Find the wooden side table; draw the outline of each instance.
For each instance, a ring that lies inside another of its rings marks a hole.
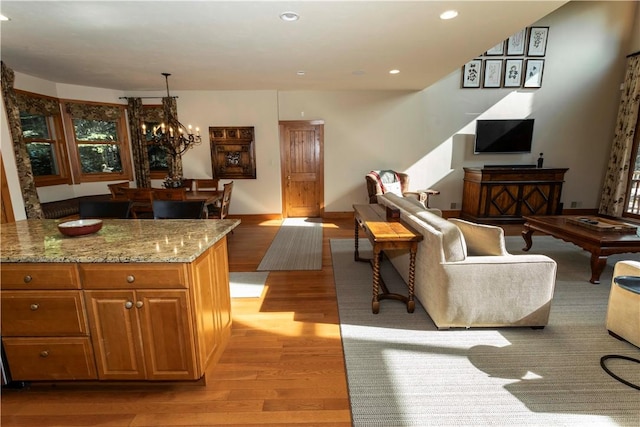
[[[375,204],[353,205],[354,211],[355,233],[355,242],[354,261],[372,262],[373,271],[373,287],[372,310],[374,314],[379,314],[380,300],[387,299],[392,299],[405,302],[409,313],[413,313],[415,308],[414,296],[415,262],[418,244],[423,238],[421,234],[399,221],[387,221],[385,207]],[[409,249],[410,253],[408,296],[389,292],[380,275],[380,264],[384,250],[391,249]],[[359,228],[363,229],[373,247],[373,256],[371,260],[359,257]]]

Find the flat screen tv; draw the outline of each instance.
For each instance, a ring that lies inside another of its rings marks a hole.
[[[485,153],[530,153],[531,151],[534,119],[520,119],[518,120],[477,120],[476,133],[474,148],[474,154]]]

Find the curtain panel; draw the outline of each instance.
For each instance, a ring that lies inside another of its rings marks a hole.
[[[628,57],[623,91],[621,97],[612,147],[600,201],[599,214],[615,217],[621,217],[625,210],[625,204],[631,157],[637,125],[640,100],[640,56]]]
[[[41,95],[34,95],[19,91],[16,91],[16,102],[20,112],[25,112],[29,114],[38,114],[46,116],[60,116],[61,114],[59,101],[53,98],[45,97]]]
[[[183,174],[182,159],[180,155],[174,156],[175,155],[170,155],[167,157],[169,170],[169,174],[171,178],[182,178]],[[162,101],[164,113],[164,116],[168,118],[173,117],[178,121],[177,108],[177,100],[173,97],[163,97]]]
[[[0,63],[1,71],[1,82],[3,98],[4,102],[13,145],[18,175],[27,218],[32,219],[40,219],[44,218],[35,183],[30,159],[22,133],[19,104],[14,87],[14,72],[2,61]]]
[[[73,118],[103,121],[111,121],[118,120],[122,116],[124,107],[122,106],[118,106],[98,105],[86,103],[78,103],[65,101],[65,108],[67,113]]]
[[[141,98],[128,98],[128,115],[133,157],[134,170],[137,186],[140,188],[147,188],[151,187],[150,172],[150,168],[147,150],[146,137],[142,132],[141,123],[143,123],[143,106]]]

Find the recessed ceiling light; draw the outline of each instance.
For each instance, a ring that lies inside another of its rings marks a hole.
[[[304,76],[306,74],[305,71],[300,70],[299,72],[298,70],[296,74],[299,76]]]
[[[392,74],[396,74],[400,73],[400,70],[394,69],[392,70],[390,70],[389,73]]]
[[[0,21],[9,21],[9,18],[4,15],[0,14]]]
[[[453,19],[454,18],[458,16],[458,12],[455,10],[447,10],[440,15],[440,19],[445,20]]]
[[[287,22],[296,21],[299,19],[299,15],[296,13],[291,11],[287,11],[280,14],[280,19]]]

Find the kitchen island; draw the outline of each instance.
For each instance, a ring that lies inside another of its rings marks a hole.
[[[58,220],[26,220],[2,225],[0,229],[1,247],[0,260],[2,340],[12,378],[19,381],[83,380],[197,380],[203,377],[207,367],[218,360],[229,339],[231,327],[228,260],[226,235],[240,224],[239,220],[114,220],[104,220],[101,231],[87,236],[67,237],[58,232]]]

